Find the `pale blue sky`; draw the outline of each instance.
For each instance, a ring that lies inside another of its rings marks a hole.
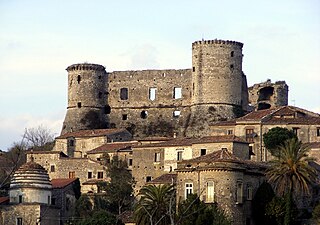
[[[208,0],[134,0],[94,0],[90,1],[74,0],[0,0],[0,149],[5,150],[15,141],[20,140],[25,128],[43,124],[57,134],[60,132],[66,109],[67,99],[67,73],[64,68],[74,63],[90,62],[104,65],[108,71],[143,69],[191,68],[191,42],[202,39],[226,39],[244,42],[243,54],[244,54],[243,70],[247,76],[249,85],[267,80],[285,80],[289,86],[289,103],[313,111],[320,112],[320,0],[268,0],[264,1],[250,0],[229,0],[224,1]]]

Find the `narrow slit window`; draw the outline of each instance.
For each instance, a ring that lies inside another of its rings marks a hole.
[[[80,84],[81,78],[81,76],[79,74],[77,77],[77,83]]]
[[[78,102],[77,105],[78,108],[81,108],[82,106],[81,102]]]
[[[173,117],[177,118],[180,117],[181,113],[181,111],[177,110],[176,109],[173,113]]]
[[[189,195],[193,193],[193,183],[186,183],[185,186],[185,199],[187,199]]]
[[[214,202],[214,193],[215,195],[214,190],[214,182],[212,181],[208,181],[207,184],[207,195],[206,202],[210,203]]]
[[[128,116],[127,114],[122,114],[122,120],[127,120]]]

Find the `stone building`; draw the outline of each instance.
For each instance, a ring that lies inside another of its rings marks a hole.
[[[211,153],[223,149],[227,149],[240,158],[249,159],[249,148],[248,143],[234,136],[211,136],[213,137],[193,138],[177,138],[165,142],[153,143],[146,145],[137,145],[132,147],[133,151],[132,156],[133,160],[132,167],[132,173],[136,181],[135,192],[137,194],[142,186],[164,174],[172,172],[177,168],[177,163],[180,161],[190,159]]]
[[[55,143],[54,150],[63,152],[65,154],[71,157],[75,157],[79,158],[87,156],[87,151],[97,148],[106,143],[114,142],[118,142],[132,140],[132,136],[127,130],[123,129],[94,129],[92,130],[82,130],[66,133],[56,138]]]
[[[256,110],[266,109],[270,108],[274,108],[280,106],[287,106],[288,104],[288,87],[285,81],[278,81],[272,84],[270,79],[269,79],[265,82],[259,83],[252,86],[248,88],[249,96],[249,106]]]
[[[79,158],[69,157],[62,152],[54,151],[36,151],[34,152],[29,152],[27,155],[27,161],[30,161],[33,157],[34,162],[38,163],[45,168],[48,172],[50,179],[68,179],[79,178],[81,186],[81,192],[84,193],[93,192],[97,192],[98,188],[97,183],[100,181],[107,181],[106,168],[101,162],[87,158]]]
[[[49,177],[45,169],[37,163],[31,161],[21,166],[14,174],[11,180],[10,189],[9,188],[10,201],[8,205],[0,205],[0,225],[12,225],[35,224],[60,225],[60,209],[51,205],[52,187]]]
[[[224,135],[233,134],[249,142],[252,153],[253,151],[252,159],[259,161],[267,161],[270,157],[270,155],[263,145],[263,134],[267,133],[269,129],[276,127],[284,127],[294,131],[298,137],[303,143],[320,142],[320,115],[294,106],[281,106],[279,107],[256,111],[254,111],[244,116],[231,121],[219,122],[211,126],[211,135]]]
[[[233,41],[215,40],[203,40],[192,43],[192,67],[187,69],[146,70],[132,71],[122,71],[106,72],[105,67],[95,64],[75,64],[68,67],[68,104],[67,111],[61,134],[82,130],[110,128],[125,128],[136,137],[159,136],[171,136],[176,135],[180,137],[191,136],[208,136],[208,126],[215,121],[226,120],[241,116],[244,112],[248,111],[248,93],[247,80],[242,70],[242,43]],[[276,93],[267,103],[272,105],[280,99],[287,99],[287,92]],[[251,103],[254,104],[255,98],[251,97]],[[261,89],[261,94],[265,91]]]
[[[221,207],[231,219],[234,225],[254,224],[251,215],[251,203],[256,191],[265,179],[264,174],[266,166],[260,163],[241,159],[235,156],[228,150],[223,149],[218,151],[202,156],[188,160],[184,160],[178,163],[178,168],[176,169],[177,177],[177,182],[176,186],[177,192],[177,200],[178,202],[187,198],[189,194],[194,193],[198,194],[203,201],[209,204],[213,204],[214,203]]]

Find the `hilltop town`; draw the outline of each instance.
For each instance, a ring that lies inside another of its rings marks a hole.
[[[106,170],[111,159],[116,156],[127,163],[128,168],[135,180],[134,195],[138,196],[140,189],[149,184],[172,184],[176,188],[176,200],[185,200],[190,193],[197,193],[202,201],[208,204],[214,203],[221,207],[231,219],[233,225],[256,224],[252,217],[252,201],[258,189],[266,179],[265,172],[268,163],[273,157],[263,144],[263,135],[273,128],[280,127],[292,130],[302,143],[309,146],[316,163],[320,164],[320,115],[298,107],[288,105],[288,86],[285,81],[272,81],[268,79],[264,82],[248,87],[246,74],[242,71],[243,43],[227,40],[203,40],[192,43],[192,67],[185,69],[125,71],[108,72],[103,65],[84,63],[74,64],[67,67],[68,79],[68,105],[61,133],[55,140],[53,149],[49,151],[28,151],[27,156],[27,163],[15,172],[10,185],[9,198],[0,198],[0,224],[23,224],[29,220],[39,225],[39,218],[47,224],[65,224],[73,215],[69,209],[76,199],[72,186],[78,181],[81,186],[81,193],[93,196],[100,193],[98,182],[109,180]],[[312,199],[319,199],[319,191]],[[45,220],[46,217],[58,219]]]

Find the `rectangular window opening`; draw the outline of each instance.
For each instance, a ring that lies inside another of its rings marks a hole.
[[[155,153],[154,163],[155,162],[160,162],[160,153]]]
[[[214,182],[212,181],[208,181],[207,184],[207,191],[206,202],[210,203],[214,202]]]
[[[246,129],[246,141],[250,143],[253,143],[254,141],[254,129]]]
[[[182,88],[180,87],[174,87],[174,91],[173,96],[174,99],[178,99],[182,98]]]
[[[173,113],[173,117],[176,118],[180,117],[181,113],[181,111],[177,110],[176,109]]]
[[[128,88],[121,88],[120,91],[120,99],[123,100],[127,100],[128,98]]]
[[[149,89],[149,98],[152,102],[153,101],[156,99],[156,92],[157,88],[152,87],[150,88]]]
[[[128,115],[126,114],[122,114],[122,120],[127,120],[128,119]]]
[[[22,218],[18,217],[20,218],[16,218],[16,225],[23,225],[23,221]]]
[[[201,156],[206,155],[206,149],[202,149],[201,148],[200,153]]]
[[[152,179],[152,177],[151,176],[147,176],[146,178],[146,182],[150,182]]]
[[[75,171],[69,171],[69,178],[75,178]]]
[[[318,126],[317,131],[317,135],[319,138],[320,134],[320,128]]]
[[[55,165],[51,165],[50,168],[50,172],[55,172]]]
[[[177,154],[177,161],[182,161],[183,157],[183,151],[178,151]]]
[[[242,204],[243,202],[243,183],[240,181],[238,181],[236,185],[236,204]]]
[[[233,130],[229,130],[227,131],[228,135],[233,135]]]
[[[92,172],[90,170],[88,173],[88,179],[91,179],[92,177]]]
[[[193,183],[186,183],[185,186],[185,199],[187,199],[189,195],[193,193]]]
[[[98,179],[103,179],[103,172],[101,171],[99,172],[98,173]]]
[[[128,159],[128,166],[132,166],[133,162],[133,159]]]

